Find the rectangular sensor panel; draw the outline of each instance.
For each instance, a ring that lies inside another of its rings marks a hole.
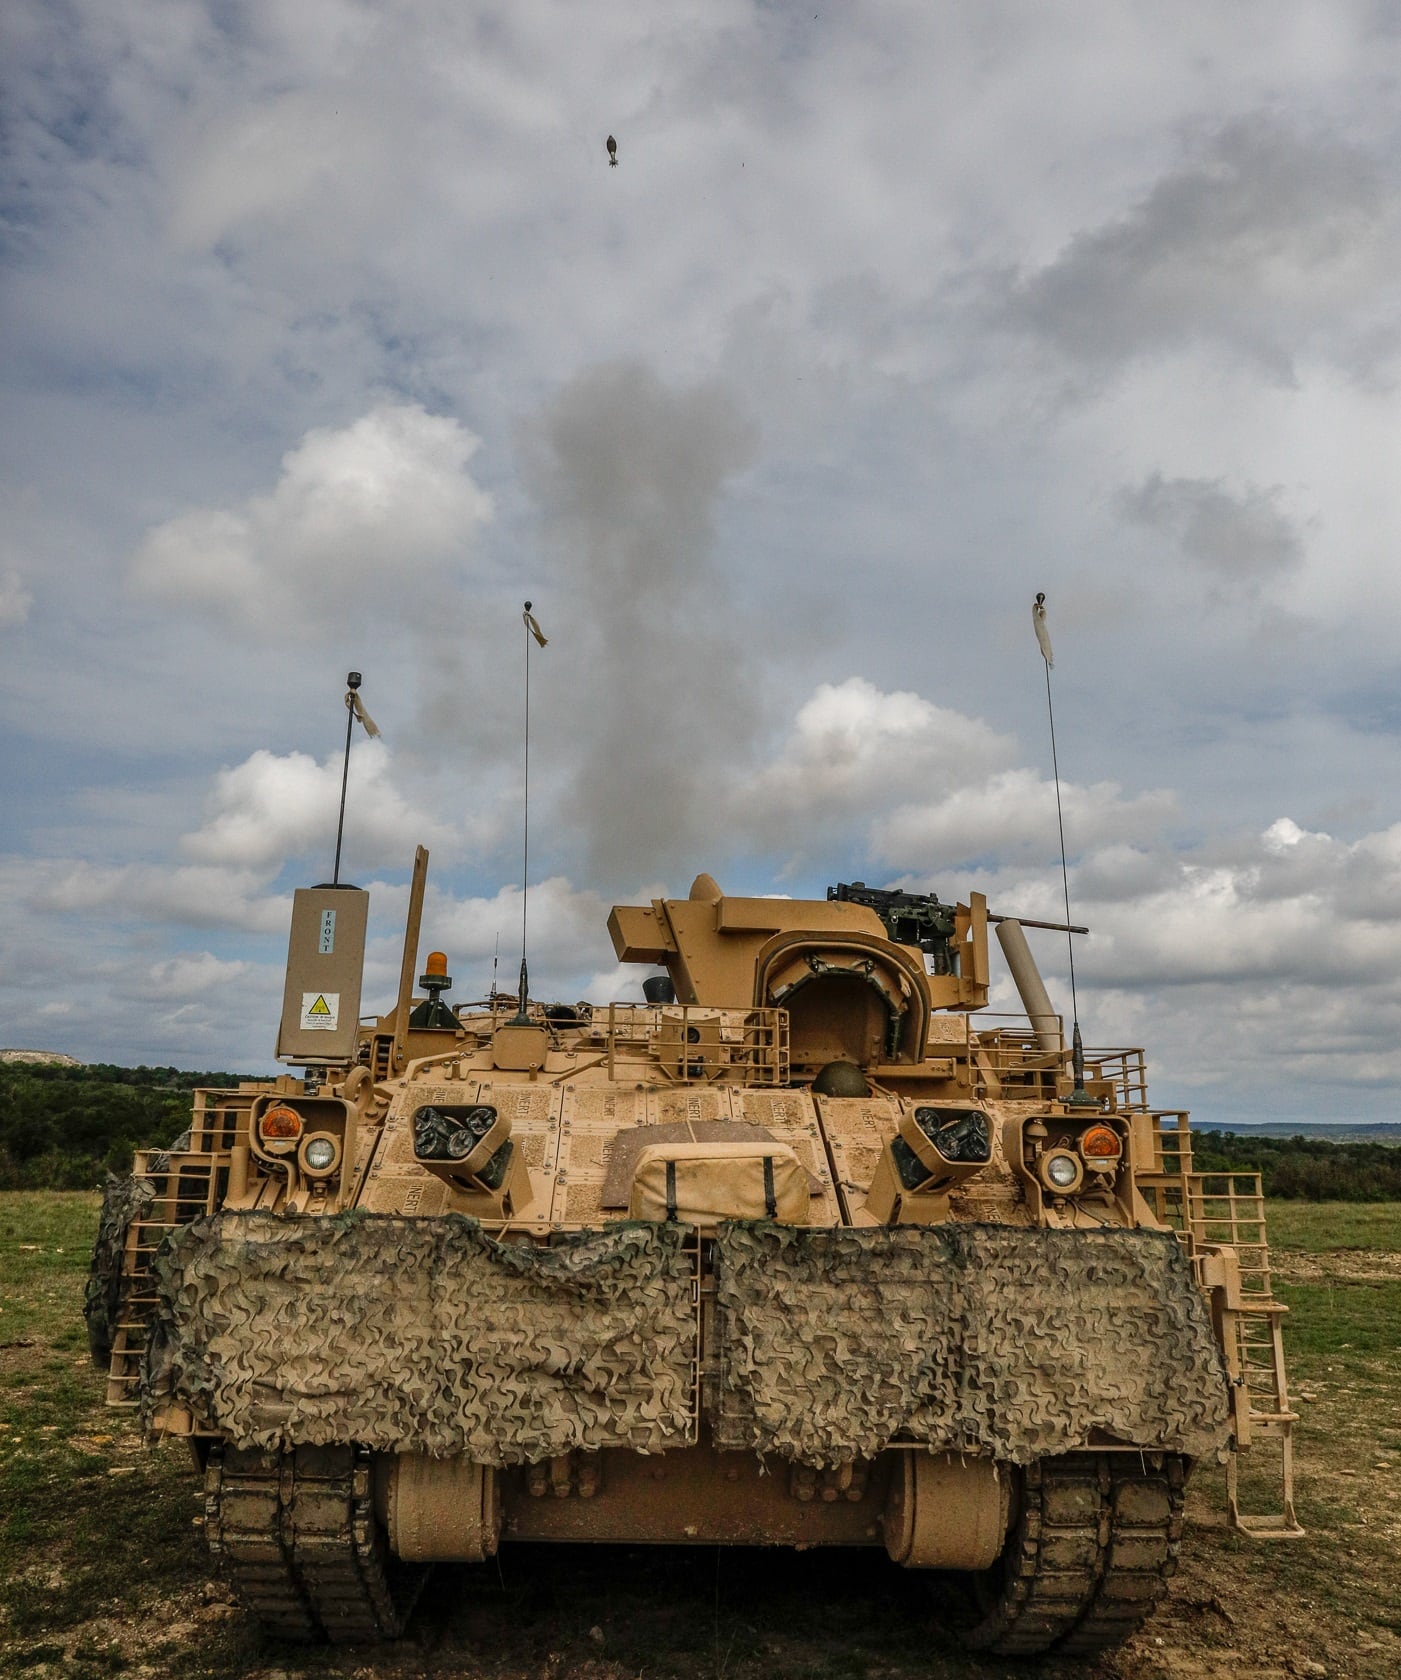
[[[279,1060],[306,1066],[348,1060],[354,1054],[359,1015],[369,896],[364,889],[320,886],[295,890],[287,963],[283,1006],[276,1053]]]

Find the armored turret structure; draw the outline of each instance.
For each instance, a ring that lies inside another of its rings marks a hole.
[[[278,1050],[295,1074],[197,1095],[189,1133],[172,1151],[144,1152],[108,1200],[89,1293],[89,1325],[112,1405],[139,1408],[151,1435],[186,1437],[203,1478],[206,1540],[251,1611],[277,1636],[342,1640],[396,1637],[431,1566],[552,1540],[879,1548],[903,1568],[965,1571],[977,1589],[962,1638],[991,1653],[1086,1652],[1118,1643],[1151,1614],[1178,1562],[1186,1481],[1200,1461],[1225,1461],[1231,1520],[1253,1534],[1293,1534],[1288,1403],[1258,1179],[1195,1173],[1188,1115],[1150,1103],[1141,1049],[1089,1049],[1076,1069],[1019,924],[969,902],[839,884],[822,901],[731,896],[702,874],[685,897],[614,908],[607,924],[619,959],[646,967],[645,1003],[555,1004],[501,996],[454,1006],[445,955],[419,956],[426,853],[417,855],[397,1000],[385,1016],[359,1019],[367,895],[341,886],[297,892]],[[1243,1512],[1235,1467],[1245,1451],[1273,1453],[1283,1476],[1279,1515]],[[989,1014],[989,926],[1005,951],[1027,1013]]]

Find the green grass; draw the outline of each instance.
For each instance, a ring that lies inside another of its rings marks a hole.
[[[1401,1347],[1401,1280],[1290,1284],[1276,1280],[1275,1295],[1291,1309],[1285,1324],[1287,1350],[1295,1362],[1311,1360],[1315,1356],[1340,1357],[1347,1353],[1363,1358],[1395,1359]]]
[[[23,1192],[0,1194],[0,1674],[62,1674],[80,1680],[121,1671],[132,1657],[131,1640],[116,1640],[91,1625],[107,1616],[151,1615],[162,1600],[195,1596],[210,1572],[193,1522],[197,1485],[186,1449],[174,1441],[148,1452],[133,1414],[109,1411],[103,1404],[103,1380],[91,1365],[81,1307],[100,1198],[91,1194]],[[244,1625],[231,1620],[227,1628],[212,1628],[207,1652],[178,1654],[164,1671],[173,1674],[238,1673],[238,1666],[208,1667],[231,1633],[244,1651],[250,1642]],[[158,1648],[163,1638],[157,1625],[145,1642]]]
[[[81,1304],[82,1282],[86,1276],[101,1198],[95,1194],[34,1192],[0,1195],[0,1344],[8,1344],[37,1336],[64,1350],[86,1349],[86,1334],[80,1315],[75,1325],[71,1311],[74,1286]]]
[[[1307,1536],[1299,1541],[1261,1544],[1224,1527],[1225,1475],[1216,1466],[1199,1466],[1189,1498],[1189,1528],[1173,1598],[1154,1631],[1171,1646],[1179,1635],[1191,1643],[1192,1674],[1305,1673],[1288,1659],[1322,1660],[1332,1675],[1392,1680],[1401,1670],[1401,1581],[1396,1569],[1395,1509],[1401,1504],[1401,1420],[1395,1399],[1401,1388],[1401,1280],[1356,1278],[1344,1267],[1330,1277],[1326,1257],[1299,1283],[1275,1277],[1275,1294],[1290,1309],[1282,1322],[1290,1394],[1301,1421],[1295,1426],[1296,1510]],[[1394,1204],[1315,1204],[1271,1201],[1266,1213],[1273,1252],[1320,1256],[1341,1250],[1401,1252],[1401,1209]],[[1264,1443],[1241,1460],[1242,1496],[1246,1511],[1279,1511],[1279,1454]],[[1178,1669],[1141,1664],[1124,1667],[1133,1680],[1177,1680]],[[1222,1606],[1222,1621],[1194,1620],[1188,1606]]]
[[[1310,1203],[1299,1201],[1270,1201],[1267,1207],[1268,1237],[1272,1248],[1319,1253],[1345,1249],[1401,1251],[1401,1203]]]

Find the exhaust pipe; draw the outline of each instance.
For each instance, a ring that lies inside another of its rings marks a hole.
[[[1045,1053],[1057,1053],[1063,1051],[1063,1039],[1059,1021],[1032,955],[1021,924],[1017,920],[1003,919],[996,925],[996,933],[1018,992],[1035,1034],[1038,1046]]]

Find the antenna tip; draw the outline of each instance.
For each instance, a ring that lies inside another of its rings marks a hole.
[[[358,690],[362,682],[362,674],[357,671],[352,671],[347,674],[347,685],[352,690]]]
[[[524,607],[526,611],[531,611],[533,603],[529,600],[524,601]]]

